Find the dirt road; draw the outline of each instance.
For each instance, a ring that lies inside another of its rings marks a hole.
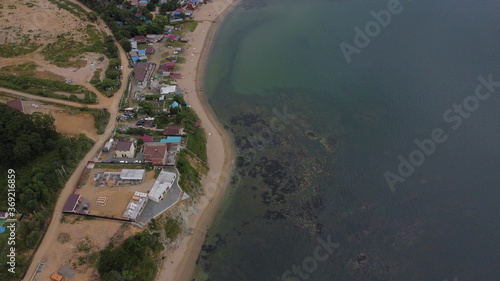
[[[48,228],[44,236],[42,241],[32,259],[31,263],[23,280],[28,281],[32,278],[40,261],[42,261],[47,252],[48,252],[58,236],[57,229],[60,224],[60,217],[64,204],[68,197],[73,191],[78,181],[79,176],[82,172],[87,162],[93,159],[104,144],[106,140],[110,138],[116,127],[117,123],[116,118],[118,114],[120,100],[125,90],[131,69],[123,68],[123,78],[121,82],[121,86],[113,98],[101,98],[99,104],[88,106],[98,108],[107,107],[110,114],[110,120],[105,130],[104,134],[101,135],[92,148],[77,167],[61,192],[58,199]],[[122,64],[127,64],[127,57],[125,52],[115,39],[115,44],[118,48]],[[81,104],[63,101],[57,99],[43,98],[47,101],[81,107]],[[104,28],[102,20],[99,24],[100,30],[105,30],[107,34],[112,34],[110,30]],[[91,11],[82,4],[77,1],[70,1],[81,6],[88,11]],[[34,99],[42,100],[41,97],[33,96]],[[23,96],[29,95],[22,93]]]

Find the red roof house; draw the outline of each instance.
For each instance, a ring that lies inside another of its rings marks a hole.
[[[150,46],[146,48],[146,54],[153,54],[154,50],[153,47]]]
[[[168,37],[168,39],[166,40],[171,41],[175,41],[179,39],[180,37],[179,35],[173,34],[169,34]]]
[[[151,163],[154,165],[166,165],[167,161],[167,154],[170,144],[166,143],[156,143],[152,144],[145,144],[144,153],[144,161],[147,163]]]
[[[182,127],[178,126],[170,126],[172,127],[165,128],[163,134],[166,136],[177,136],[182,134]]]
[[[16,98],[18,99],[11,100],[6,103],[6,104],[12,108],[16,109],[22,112],[24,112],[24,110],[22,102],[20,98]]]
[[[147,38],[143,35],[136,35],[134,38],[134,40],[138,43],[145,43],[147,42]]]
[[[166,69],[169,70],[174,70],[175,66],[175,62],[166,62],[165,65]]]
[[[71,194],[67,200],[62,210],[63,213],[74,213],[76,209],[77,205],[80,201],[81,195],[79,194]]]
[[[139,139],[141,139],[145,142],[143,143],[153,142],[153,137],[145,134],[144,135],[139,137]]]

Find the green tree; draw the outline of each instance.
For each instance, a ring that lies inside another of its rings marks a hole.
[[[91,12],[87,14],[88,19],[93,22],[95,22],[98,18],[98,17],[97,13],[93,12]]]
[[[119,42],[122,47],[126,52],[130,52],[132,49],[131,42],[126,38],[121,38]]]
[[[145,101],[141,101],[140,103],[139,101],[139,112],[142,113],[146,114],[150,116],[153,115],[153,114],[155,110],[154,106],[150,103]]]
[[[106,71],[105,75],[107,79],[108,78],[111,79],[115,79],[119,77],[120,77],[121,73],[121,72],[122,71],[114,69],[116,70],[110,70]]]
[[[121,62],[119,58],[112,58],[114,59],[110,59],[109,62],[109,67],[111,68],[115,68],[119,66],[120,64],[121,66]]]
[[[166,14],[167,12],[176,10],[176,9],[181,7],[181,6],[177,0],[172,0],[162,4],[160,7],[160,14]]]
[[[149,1],[151,2],[148,2],[146,8],[150,11],[154,11],[156,10],[156,6],[153,2]]]
[[[116,82],[115,81],[108,78],[105,78],[101,83],[101,85],[100,83],[101,88],[105,90],[109,88],[114,88],[112,87],[116,86]]]

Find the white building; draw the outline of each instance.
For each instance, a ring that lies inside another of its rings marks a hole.
[[[174,94],[175,92],[176,94],[177,86],[173,85],[167,85],[169,86],[165,86],[161,88],[161,95]]]
[[[148,200],[147,194],[145,193],[140,192],[136,191],[134,194],[122,216],[129,219],[131,221],[136,221],[139,216],[143,210]]]
[[[123,141],[121,141],[117,143],[115,151],[115,157],[118,158],[134,158],[135,152],[135,146],[133,142]]]
[[[177,175],[175,173],[164,171],[162,171],[159,175],[152,188],[148,195],[149,199],[156,202],[160,202],[164,197],[166,193],[172,186],[175,180]]]

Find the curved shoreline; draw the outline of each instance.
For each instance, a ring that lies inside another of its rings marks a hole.
[[[188,50],[188,59],[182,71],[186,73],[183,80],[178,80],[178,85],[190,93],[183,97],[188,102],[198,115],[207,136],[207,162],[209,170],[202,180],[202,185],[205,192],[196,206],[197,212],[189,217],[189,228],[193,229],[191,234],[183,238],[181,244],[164,260],[163,265],[155,280],[168,281],[186,281],[191,280],[201,248],[205,240],[205,236],[213,221],[221,203],[222,198],[229,183],[235,155],[232,137],[223,128],[219,122],[205,95],[197,91],[202,86],[208,57],[211,51],[211,44],[220,22],[222,22],[238,1],[234,0],[218,0],[204,5],[195,13],[195,18],[199,23],[197,29],[189,35],[191,46]],[[201,49],[201,53],[195,54],[196,49]],[[193,57],[191,61],[189,55]]]

